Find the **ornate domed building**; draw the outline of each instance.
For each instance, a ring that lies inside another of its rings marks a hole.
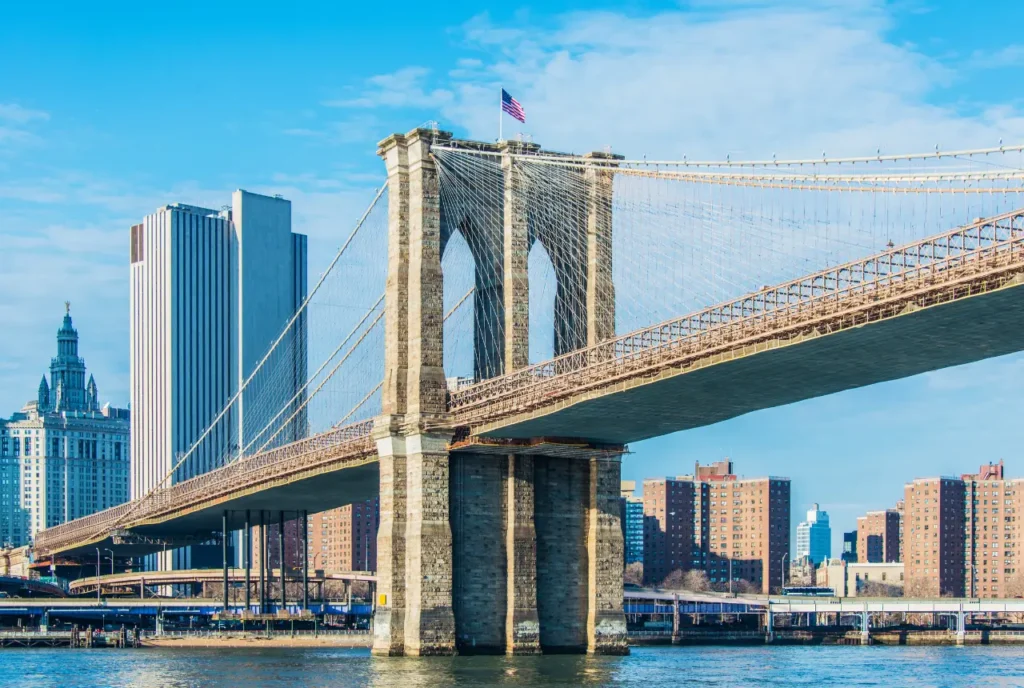
[[[43,374],[35,398],[7,420],[0,420],[0,547],[26,545],[37,531],[122,503],[128,499],[130,443],[129,411],[99,404],[97,384],[93,376],[87,374],[85,361],[79,354],[79,338],[70,314],[70,304],[66,302],[63,322],[57,333],[57,354],[50,360],[49,379]]]

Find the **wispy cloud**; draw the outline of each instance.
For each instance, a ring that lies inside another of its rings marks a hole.
[[[1014,107],[994,101],[966,116],[952,108],[934,105],[932,96],[953,83],[958,74],[913,46],[893,43],[889,38],[893,20],[883,4],[869,1],[850,3],[791,3],[732,2],[723,9],[677,10],[646,16],[596,11],[567,14],[550,23],[497,24],[484,14],[465,23],[458,33],[466,52],[446,72],[412,66],[372,78],[357,95],[329,103],[333,106],[353,108],[434,109],[446,124],[474,138],[491,139],[495,134],[495,92],[504,85],[525,105],[528,115],[527,133],[546,146],[571,150],[599,150],[609,145],[626,154],[768,156],[779,150],[788,155],[929,149],[938,144],[982,145],[1024,138],[1024,122]],[[995,59],[1006,62],[1016,58],[1016,49],[1003,49]]]
[[[29,109],[17,104],[9,103],[0,103],[0,119],[17,124],[25,124],[35,120],[49,120],[50,116],[49,113],[38,110]]]
[[[1024,66],[1024,44],[1012,44],[992,51],[975,51],[971,56],[969,63],[971,67],[987,69],[1018,67]]]
[[[454,98],[452,92],[443,88],[425,88],[432,71],[422,66],[409,66],[391,73],[377,75],[368,79],[364,90],[356,97],[330,100],[323,103],[326,107],[361,109],[366,109],[382,107],[395,108],[436,109],[442,108]]]

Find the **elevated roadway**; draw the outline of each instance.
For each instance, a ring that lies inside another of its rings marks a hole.
[[[98,583],[104,590],[119,589],[139,589],[143,585],[150,587],[212,583],[219,584],[223,583],[223,569],[192,569],[171,571],[133,572],[82,578],[72,581],[69,585],[69,592],[76,594],[95,592]],[[376,575],[370,572],[348,572],[326,573],[319,571],[311,571],[307,580],[312,586],[331,581],[376,583],[377,579]],[[245,584],[245,569],[230,568],[228,574],[230,583]],[[301,573],[293,572],[286,572],[286,580],[290,583],[301,582]],[[250,585],[258,584],[259,571],[255,569],[250,572]],[[280,580],[280,569],[274,569],[271,573],[270,579],[276,585]]]

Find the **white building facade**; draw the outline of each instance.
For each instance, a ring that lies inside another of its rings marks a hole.
[[[136,499],[161,484],[173,484],[217,468],[239,453],[279,409],[256,403],[255,394],[270,395],[266,388],[245,392],[220,421],[215,422],[294,315],[306,296],[306,236],[291,232],[291,205],[288,200],[238,190],[233,193],[231,206],[220,211],[180,204],[162,207],[131,228],[130,333],[132,431],[133,435],[131,495]],[[275,398],[289,398],[306,381],[305,322],[301,319],[288,332],[293,341],[284,341],[267,367],[274,369]],[[305,418],[297,417],[292,430],[278,440],[294,439],[304,431]],[[173,568],[196,565],[186,549]],[[195,443],[212,427],[204,439],[189,453]]]
[[[831,532],[828,513],[819,509],[819,505],[815,502],[812,509],[807,512],[807,520],[797,526],[795,559],[806,557],[815,565],[831,557]]]
[[[98,404],[98,388],[91,375],[86,382],[85,361],[78,354],[78,332],[74,329],[69,306],[57,337],[58,350],[51,362],[49,382],[44,374],[36,397],[8,420],[0,420],[0,546],[18,547],[29,543],[37,531],[126,502],[129,489],[130,423],[128,411]]]

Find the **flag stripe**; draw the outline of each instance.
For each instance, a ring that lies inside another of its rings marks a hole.
[[[514,118],[523,123],[525,123],[526,119],[525,111],[521,104],[503,89],[502,90],[502,110]]]

